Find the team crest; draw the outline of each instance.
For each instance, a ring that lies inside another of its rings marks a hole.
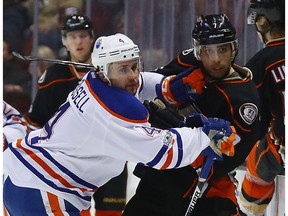
[[[173,138],[171,132],[169,131],[168,130],[163,140],[163,144],[169,147],[173,142]]]
[[[103,42],[102,43],[102,39],[98,39],[100,40],[97,40],[95,45],[96,49],[99,49],[101,46]]]
[[[254,122],[258,115],[258,109],[256,105],[255,107],[255,104],[250,103],[246,103],[242,105],[239,109],[239,113],[241,117],[244,121],[245,122],[250,125]]]

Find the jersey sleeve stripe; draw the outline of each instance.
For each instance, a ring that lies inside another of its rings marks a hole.
[[[79,192],[70,189],[66,187],[60,187],[58,186],[53,182],[47,179],[39,172],[28,162],[24,159],[20,153],[11,146],[11,142],[8,146],[9,146],[9,148],[13,153],[31,172],[48,185],[56,190],[67,193],[73,194],[82,199],[89,202],[91,199],[91,197],[89,196],[83,196],[79,194]]]
[[[168,155],[164,163],[160,169],[169,168],[167,167],[171,166],[171,162],[173,161],[174,157],[177,157],[177,160],[175,166],[172,168],[176,168],[179,167],[182,161],[183,157],[183,144],[181,138],[179,134],[176,130],[172,129],[170,129],[171,132],[175,134],[176,134],[177,143],[176,144],[177,146],[174,145],[175,141],[172,142],[173,147],[172,148],[168,150]],[[163,145],[153,160],[147,163],[148,166],[155,167],[163,158],[168,148],[168,146],[167,145]],[[178,154],[174,154],[174,148],[177,148],[178,150]]]
[[[183,157],[183,145],[182,140],[180,135],[176,130],[172,129],[170,129],[171,132],[175,134],[176,134],[177,139],[178,153],[178,159],[176,164],[174,168],[179,167],[182,161]]]
[[[172,162],[173,154],[173,148],[170,148],[168,151],[168,155],[166,160],[164,164],[160,169],[160,170],[167,169],[171,163]]]
[[[58,210],[61,209],[60,206],[58,198],[55,195],[48,192],[47,195],[48,200],[50,205],[51,210],[54,214],[54,216],[64,216],[64,214]]]
[[[164,145],[163,145],[159,152],[157,154],[152,161],[148,162],[147,165],[151,167],[153,167],[157,165],[161,160],[163,157],[163,156],[166,152],[168,148],[168,146]]]
[[[18,140],[17,142],[17,146],[18,148],[23,150],[28,155],[38,164],[51,176],[55,179],[56,179],[60,182],[66,187],[71,188],[76,188],[73,186],[66,180],[60,175],[57,173],[46,163],[32,151],[23,147],[21,144],[21,140]],[[87,189],[85,188],[78,188],[83,192],[87,191]]]
[[[98,187],[85,181],[77,176],[66,168],[60,164],[48,153],[42,148],[40,148],[36,146],[29,146],[32,148],[39,150],[43,155],[45,157],[55,165],[60,170],[67,175],[76,182],[86,187],[90,188],[89,191],[96,191],[95,188],[99,188]]]

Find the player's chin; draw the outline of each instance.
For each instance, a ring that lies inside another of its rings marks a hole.
[[[135,95],[137,91],[137,87],[135,86],[128,86],[127,88],[126,86],[126,91],[133,95]]]
[[[212,78],[217,79],[222,79],[226,77],[228,74],[230,72],[223,69],[212,69],[209,74]]]

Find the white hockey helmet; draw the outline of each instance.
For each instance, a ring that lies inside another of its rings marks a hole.
[[[109,64],[116,62],[132,60],[133,59],[139,59],[139,53],[140,51],[137,45],[135,45],[133,41],[125,35],[120,33],[116,33],[118,34],[107,36],[103,36],[98,38],[95,43],[94,46],[92,54],[92,64],[93,64],[95,68],[99,67],[99,72],[103,73],[103,74],[109,81],[108,74],[108,70]]]

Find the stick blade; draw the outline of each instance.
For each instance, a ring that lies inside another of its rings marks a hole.
[[[12,55],[13,55],[18,58],[24,60],[28,61],[32,61],[39,60],[39,58],[38,57],[26,56],[21,55],[21,54],[14,51],[13,50]]]
[[[13,51],[12,54],[14,56],[20,59],[25,60],[26,60],[24,56],[18,53]]]

